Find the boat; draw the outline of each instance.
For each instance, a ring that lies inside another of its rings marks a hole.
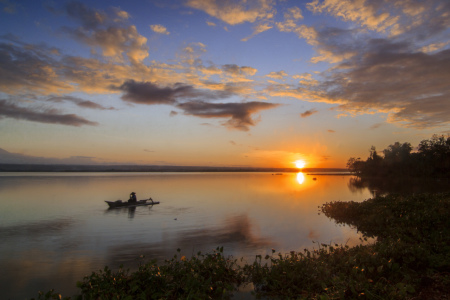
[[[119,200],[113,201],[104,201],[108,204],[109,208],[119,208],[132,207],[143,206],[159,204],[161,202],[157,201],[153,201],[152,197],[148,199],[140,200],[135,202],[131,202]]]

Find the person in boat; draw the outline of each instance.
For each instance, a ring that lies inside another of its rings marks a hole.
[[[136,193],[134,192],[133,191],[130,195],[130,197],[128,201],[130,203],[135,203],[137,202]]]

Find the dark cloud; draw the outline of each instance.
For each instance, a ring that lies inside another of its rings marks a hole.
[[[75,103],[77,106],[85,108],[103,110],[114,110],[114,108],[112,107],[107,108],[101,105],[91,101],[72,96],[52,96],[47,99],[49,101],[56,102],[60,102],[67,101]]]
[[[327,12],[337,17],[355,21],[364,28],[343,29],[332,27],[324,27],[315,30],[316,34],[311,41],[319,55],[312,60],[334,62],[333,68],[323,73],[324,77],[320,84],[310,89],[313,93],[312,97],[326,102],[339,104],[338,109],[354,114],[382,112],[388,114],[387,122],[417,129],[444,126],[450,124],[450,84],[450,52],[448,48],[450,35],[450,2],[446,0],[432,0],[428,1],[408,0],[386,2],[379,0],[371,1],[364,9],[360,9],[362,4],[354,0],[350,0],[345,4],[337,6],[331,1],[316,1],[307,7],[317,13]],[[376,30],[378,39],[373,37]]]
[[[174,104],[178,102],[186,100],[207,101],[227,98],[234,94],[230,89],[217,91],[203,90],[196,89],[192,86],[179,83],[176,84],[172,87],[167,86],[165,87],[161,87],[151,82],[137,82],[133,80],[128,80],[119,87],[111,87],[114,89],[124,92],[122,99],[129,102],[144,104]]]
[[[104,22],[107,17],[104,12],[103,12],[86,7],[83,3],[73,1],[68,3],[67,3],[65,8],[67,15],[81,22],[84,28],[89,29],[89,30],[98,28]]]
[[[224,71],[235,76],[246,75],[254,75],[257,71],[256,69],[248,66],[243,66],[241,67],[235,64],[226,64],[222,66],[223,71]]]
[[[91,125],[92,126],[98,125],[98,123],[87,120],[74,114],[59,114],[56,110],[52,109],[41,111],[33,110],[29,108],[20,107],[5,100],[0,100],[0,116],[11,118],[24,120],[43,123],[58,124],[73,126]]]
[[[144,104],[174,104],[176,101],[176,96],[185,92],[188,90],[192,90],[192,86],[180,86],[172,88],[170,87],[160,87],[157,85],[150,82],[137,82],[133,80],[128,80],[121,85],[118,89],[124,92],[122,99],[126,101],[135,103]]]
[[[315,109],[310,109],[312,110],[308,110],[300,114],[301,117],[303,118],[308,117],[316,113],[317,113],[319,112]]]
[[[319,86],[321,90],[320,96],[326,98],[330,101],[340,102],[344,100],[346,103],[339,105],[340,109],[354,113],[367,113],[375,110],[389,113],[388,122],[396,122],[408,127],[419,128],[442,126],[449,123],[450,107],[450,68],[450,50],[444,50],[434,53],[412,52],[406,51],[407,47],[383,40],[372,40],[366,52],[341,64],[342,69],[331,73]]]
[[[172,117],[178,115],[178,112],[172,110],[169,115],[170,116]]]
[[[82,24],[77,28],[63,27],[62,30],[74,38],[92,47],[99,47],[105,57],[111,57],[117,60],[122,60],[124,52],[131,63],[139,63],[148,56],[148,48],[146,45],[147,39],[138,33],[136,27],[132,25],[128,26],[124,22],[127,18],[128,14],[117,9],[112,13],[108,13],[87,7],[82,3],[74,1],[66,5],[65,12],[68,16]]]
[[[185,103],[179,104],[178,107],[184,110],[185,114],[206,118],[231,118],[222,125],[227,127],[244,131],[248,131],[250,126],[254,126],[255,122],[251,117],[252,114],[262,110],[274,108],[280,105],[276,104],[264,102],[255,102],[233,103],[210,103],[198,101],[192,101]]]
[[[9,37],[1,37],[7,39],[8,43],[0,43],[0,89],[4,92],[15,94],[19,90],[23,89],[48,92],[49,91],[71,91],[73,87],[61,80],[58,76],[62,67],[60,63],[52,56],[52,50],[42,46],[38,47],[31,45],[26,45],[19,43],[12,43]]]

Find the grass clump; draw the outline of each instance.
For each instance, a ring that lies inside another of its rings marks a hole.
[[[76,284],[81,290],[81,295],[72,298],[77,299],[178,299],[225,299],[230,297],[232,291],[243,282],[244,278],[242,271],[237,264],[237,260],[223,255],[223,246],[210,253],[206,254],[198,253],[190,258],[180,255],[180,248],[175,256],[159,266],[155,260],[140,264],[139,269],[131,273],[121,268],[117,271],[113,271],[107,267],[84,277],[84,279]],[[70,300],[71,296],[64,298],[53,290],[46,293],[40,292],[38,299],[61,299]]]
[[[274,251],[263,259],[259,255],[253,264],[243,267],[254,283],[257,295],[276,298],[307,299],[354,299],[358,298],[373,299],[440,299],[443,295],[448,298],[450,293],[450,194],[421,194],[404,197],[395,195],[370,199],[362,203],[352,202],[333,202],[324,204],[320,209],[326,215],[340,223],[353,225],[367,237],[377,237],[375,244],[351,247],[336,245],[318,244],[318,249],[293,252],[283,255]]]
[[[83,281],[78,283],[81,293],[77,299],[218,299],[231,297],[233,291],[243,283],[253,283],[255,297],[282,299],[448,299],[450,294],[450,194],[419,194],[421,195],[376,197],[361,203],[351,202],[329,202],[320,208],[323,213],[337,222],[353,225],[367,237],[376,237],[377,241],[372,244],[352,247],[334,244],[319,244],[312,250],[294,251],[284,254],[278,253],[273,249],[271,255],[257,255],[253,263],[239,266],[236,260],[223,257],[223,248],[218,248],[211,254],[199,254],[190,258],[175,256],[160,266],[154,261],[141,265],[138,271],[131,273],[122,269],[114,273],[108,268],[85,277]],[[46,294],[41,293],[38,299],[61,299],[59,294],[51,291]]]

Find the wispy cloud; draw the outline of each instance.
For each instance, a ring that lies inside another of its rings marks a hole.
[[[90,109],[107,110],[114,110],[114,107],[110,107],[108,108],[96,103],[89,100],[85,100],[80,98],[68,95],[61,96],[57,96],[56,95],[49,97],[45,100],[49,101],[54,102],[61,102],[68,101],[76,104],[77,106]]]
[[[268,23],[262,23],[257,25],[253,28],[253,33],[249,36],[245,38],[244,38],[240,40],[245,42],[257,35],[270,29],[274,27]]]
[[[317,113],[319,112],[315,109],[310,109],[312,110],[308,110],[300,114],[301,117],[303,118],[308,117],[316,113]]]
[[[57,110],[52,109],[44,110],[45,111],[34,110],[30,108],[20,107],[16,105],[5,100],[0,100],[0,116],[17,119],[43,123],[58,124],[72,126],[78,126],[87,125],[94,126],[99,124],[97,122],[93,122],[78,116],[75,114],[60,114]]]
[[[230,25],[235,25],[247,22],[253,23],[258,20],[265,19],[269,19],[273,18],[275,12],[273,6],[273,0],[244,0],[232,1],[210,0],[188,0],[185,5],[205,12],[211,16],[221,20]]]

